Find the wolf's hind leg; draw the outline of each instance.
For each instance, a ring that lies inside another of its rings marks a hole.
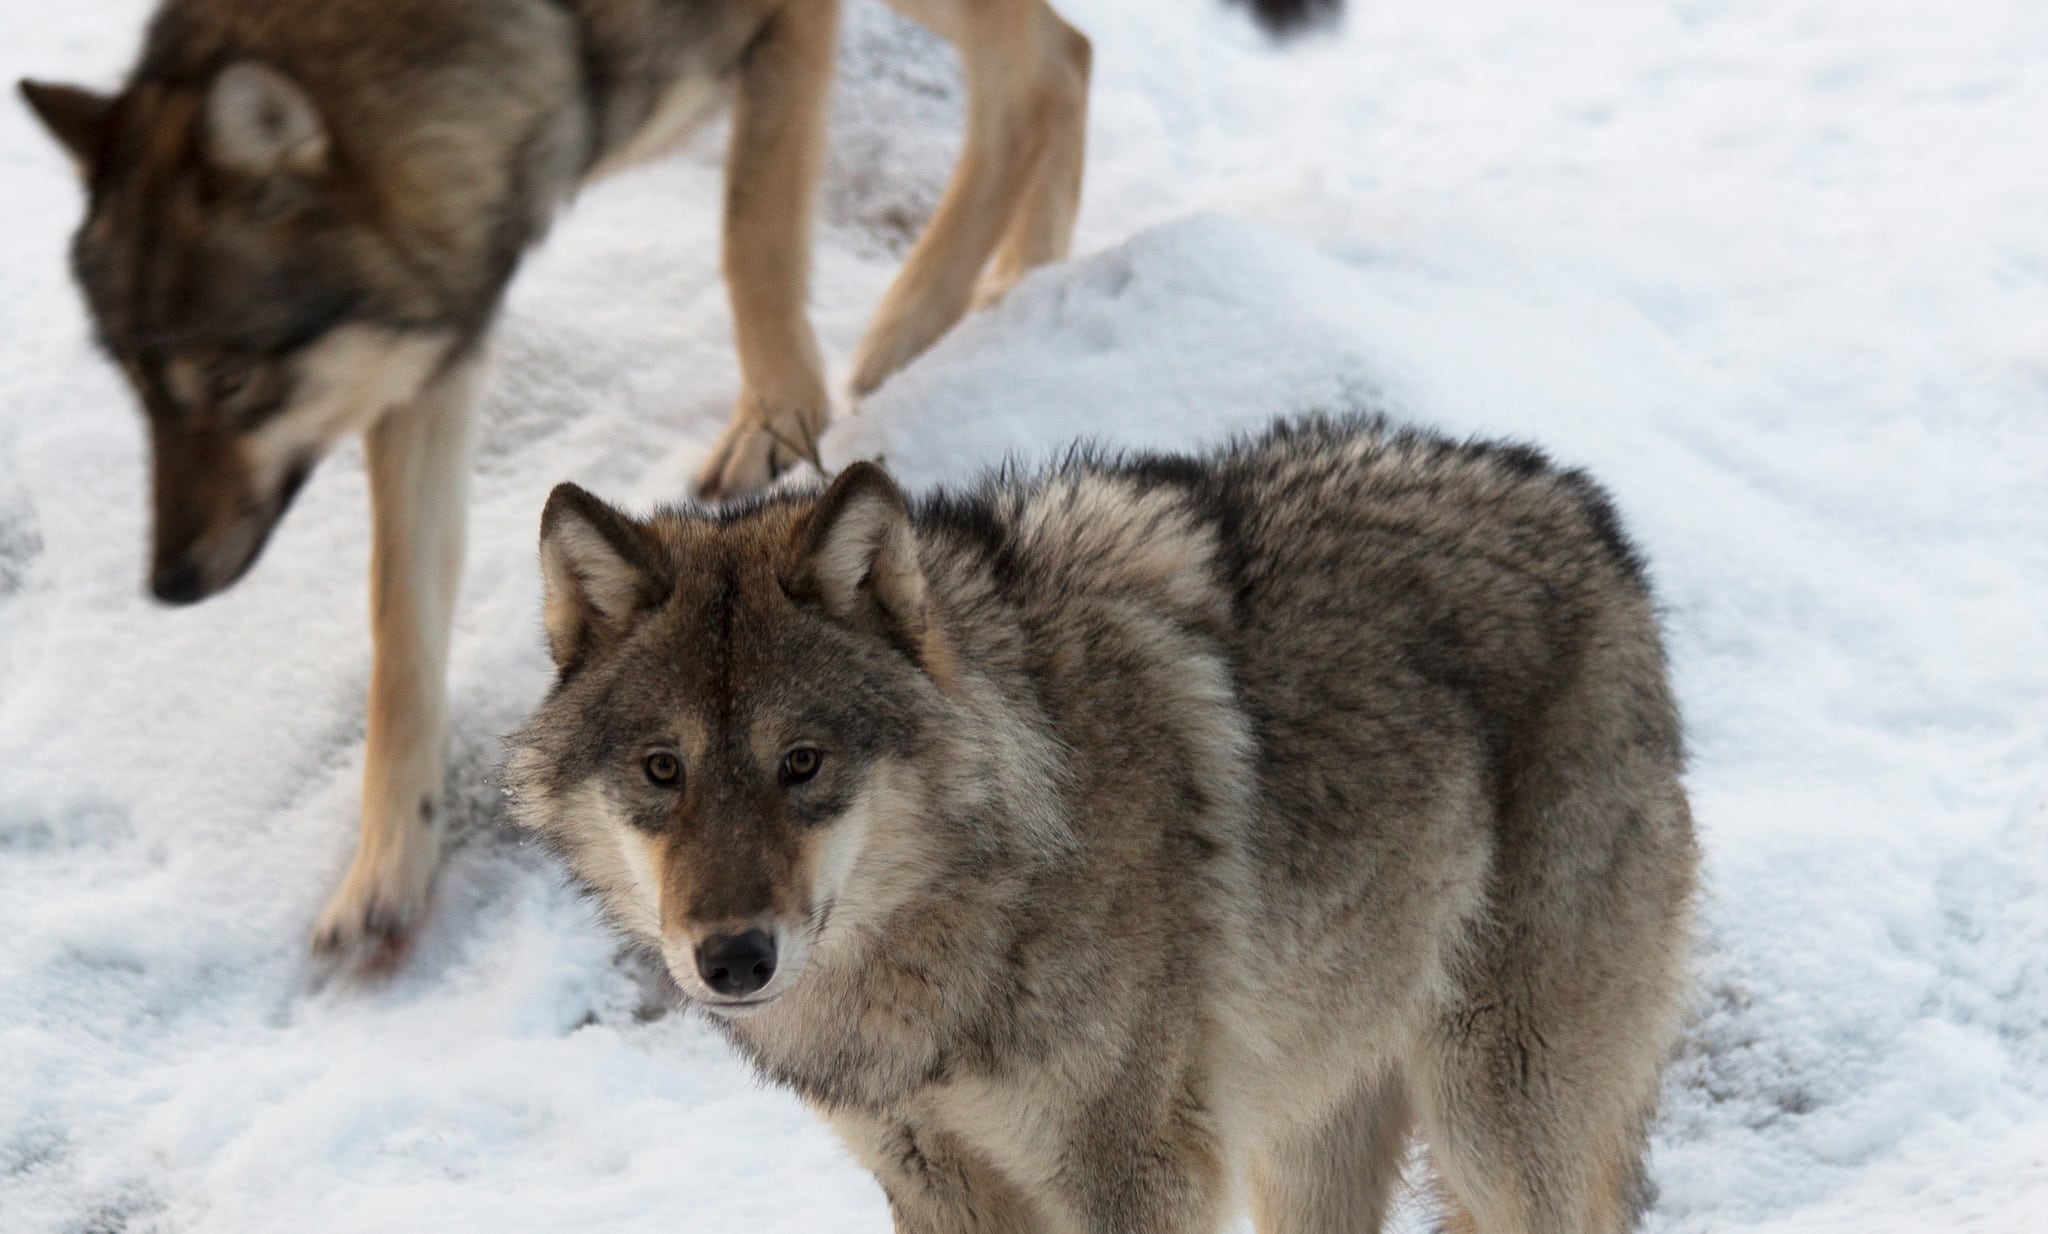
[[[829,401],[821,352],[807,314],[813,215],[836,51],[839,0],[797,0],[773,15],[743,62],[735,100],[726,179],[724,265],[744,386],[730,422],[697,476],[697,490],[707,498],[738,495],[759,488],[796,461],[816,461],[816,442],[828,419]]]
[[[370,688],[360,843],[351,868],[319,920],[314,938],[315,951],[348,957],[370,971],[388,969],[399,960],[424,914],[442,846],[441,795],[446,721],[446,660],[464,548],[469,422],[477,362],[468,360],[439,378],[413,404],[392,410],[366,433],[366,460],[372,501],[373,541],[370,590],[374,659]]]
[[[1678,726],[1646,602],[1630,597],[1590,619],[1579,676],[1554,695],[1541,722],[1527,725],[1503,776],[1496,833],[1503,838],[1481,920],[1459,969],[1460,992],[1445,1002],[1417,1057],[1412,1090],[1432,1157],[1445,1186],[1483,1234],[1616,1234],[1633,1228],[1649,1197],[1643,1146],[1662,1071],[1681,1022],[1698,849],[1681,783]]]
[[[1646,1195],[1642,1158],[1644,1130],[1654,1092],[1566,1093],[1567,1086],[1582,1082],[1603,1090],[1611,1085],[1603,1076],[1549,1074],[1533,1083],[1545,1091],[1539,1096],[1503,1079],[1498,1070],[1485,1074],[1487,1062],[1471,1052],[1433,1077],[1433,1094],[1425,1101],[1422,1121],[1448,1215],[1443,1229],[1451,1234],[1618,1234],[1633,1229]],[[1519,1046],[1496,1044],[1512,1054]]]
[[[1410,1122],[1407,1094],[1399,1077],[1391,1076],[1369,1083],[1344,1101],[1325,1123],[1305,1130],[1255,1155],[1250,1172],[1253,1217],[1256,1234],[1377,1234],[1385,1218],[1392,1186],[1399,1176],[1403,1149]]]
[[[1584,888],[1556,895],[1557,869],[1529,882],[1550,886],[1552,894],[1509,891],[1481,945],[1463,1003],[1446,1009],[1419,1058],[1413,1092],[1434,1165],[1469,1226],[1486,1234],[1615,1234],[1632,1229],[1650,1195],[1643,1160],[1647,1124],[1657,1099],[1660,1073],[1677,1029],[1691,866],[1646,837],[1683,832],[1685,805],[1675,798],[1632,811],[1627,837],[1593,867],[1615,880],[1601,895]],[[1557,913],[1558,903],[1577,906],[1573,914]]]
[[[1025,266],[1063,256],[1070,239],[1085,128],[1089,43],[1042,0],[890,0],[892,6],[954,43],[961,55],[968,89],[967,129],[960,157],[941,205],[881,304],[857,352],[850,384],[856,396],[866,395],[935,342],[971,306],[978,279],[994,248],[1009,235],[997,267],[1013,279]]]

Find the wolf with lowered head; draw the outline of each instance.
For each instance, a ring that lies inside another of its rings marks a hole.
[[[100,345],[125,375],[146,414],[152,497],[151,591],[169,604],[203,601],[246,574],[318,463],[347,436],[362,434],[372,504],[371,609],[375,659],[369,688],[361,838],[354,861],[314,929],[319,950],[375,970],[396,963],[425,914],[446,831],[441,806],[448,646],[463,552],[470,409],[490,328],[519,263],[584,183],[667,150],[729,103],[723,250],[742,386],[728,427],[698,476],[701,492],[731,494],[759,486],[812,450],[831,400],[807,309],[811,227],[837,43],[839,0],[162,0],[134,69],[118,93],[23,81],[25,99],[74,162],[88,193],[71,257]],[[923,351],[974,303],[993,300],[1030,268],[1065,256],[1080,193],[1090,48],[1043,0],[891,0],[958,48],[968,91],[966,134],[949,192],[881,304],[853,366],[852,387],[864,394]]]
[[[1643,569],[1599,488],[1522,447],[1469,444],[1354,419],[1298,423],[1203,457],[1076,458],[1033,480],[999,475],[972,492],[907,502],[880,467],[850,466],[824,492],[780,493],[735,510],[670,509],[636,520],[565,484],[542,516],[545,621],[559,680],[515,740],[510,772],[521,821],[555,846],[622,932],[658,952],[683,992],[765,1076],[797,1090],[840,1132],[884,1187],[900,1234],[1210,1234],[1246,1201],[1262,1234],[1357,1234],[1379,1228],[1412,1129],[1427,1142],[1455,1228],[1501,1234],[1598,1234],[1630,1228],[1645,1197],[1644,1130],[1679,1019],[1697,853],[1681,777],[1680,731]]]
[[[147,416],[152,508],[151,591],[166,603],[198,603],[246,574],[317,465],[345,437],[362,434],[372,507],[371,612],[375,659],[369,687],[361,837],[354,861],[314,928],[317,948],[375,969],[396,963],[425,914],[446,831],[441,812],[448,645],[463,551],[470,407],[492,323],[519,264],[582,185],[676,146],[724,105],[730,114],[722,248],[741,386],[731,419],[697,476],[705,495],[745,493],[813,452],[831,400],[807,308],[813,215],[838,38],[840,0],[162,0],[134,69],[118,93],[24,80],[23,96],[75,165],[88,194],[71,261],[103,349],[118,364]],[[851,364],[850,390],[864,396],[926,349],[972,306],[994,301],[1029,270],[1067,254],[1081,191],[1092,48],[1045,0],[887,0],[954,46],[967,90],[962,144],[945,196],[881,302]],[[1250,0],[1276,31],[1334,17],[1339,0]]]

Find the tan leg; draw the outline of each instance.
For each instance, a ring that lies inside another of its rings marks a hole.
[[[890,0],[892,6],[952,41],[961,53],[968,90],[967,130],[960,159],[937,212],[879,308],[858,351],[850,384],[856,396],[867,394],[937,340],[967,310],[975,294],[976,281],[998,241],[1009,237],[1000,267],[1012,279],[1029,265],[1064,255],[1071,233],[1085,124],[1089,43],[1042,0]]]
[[[743,63],[737,89],[726,182],[724,268],[732,305],[744,388],[729,425],[698,475],[697,488],[707,497],[734,495],[764,486],[776,473],[804,458],[816,462],[815,441],[825,424],[830,406],[821,354],[807,315],[812,222],[836,52],[839,0],[792,0],[771,18]]]
[[[1390,1077],[1366,1087],[1344,1103],[1330,1120],[1256,1156],[1250,1172],[1254,1224],[1257,1234],[1377,1234],[1384,1219],[1392,1186],[1399,1176],[1403,1148],[1410,1120],[1406,1095],[1400,1080]]]
[[[354,862],[316,927],[315,950],[345,956],[371,970],[387,968],[399,959],[423,916],[440,854],[444,820],[440,816],[446,717],[446,658],[463,553],[470,411],[477,364],[471,360],[438,380],[413,403],[386,414],[365,435],[373,527],[370,597],[374,659],[369,695],[366,765],[362,793],[362,834]]]
[[[1078,112],[1048,126],[1045,151],[988,269],[982,275],[974,295],[974,308],[984,308],[1001,298],[1019,278],[1038,266],[1062,260],[1068,255],[1079,205],[1085,159],[1087,99],[1092,52],[1088,39],[1070,28],[1073,56],[1071,69],[1079,74]]]

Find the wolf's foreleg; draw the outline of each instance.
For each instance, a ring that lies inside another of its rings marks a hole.
[[[987,1161],[944,1132],[835,1109],[825,1117],[882,1187],[890,1205],[895,1234],[1038,1234],[1044,1227],[1022,1192],[999,1176]]]
[[[1064,1173],[1060,1180],[1064,1204],[1078,1218],[1077,1225],[1090,1234],[1219,1234],[1225,1223],[1230,1182],[1212,1134],[1193,1119],[1175,1117],[1146,1134],[1130,1134],[1129,1108],[1099,1111],[1098,1124],[1084,1129],[1071,1141],[1076,1147],[1063,1161]],[[1120,1101],[1135,1098],[1137,1094],[1120,1094]]]
[[[385,968],[400,958],[425,912],[442,845],[441,795],[446,721],[446,661],[464,544],[469,428],[477,362],[469,359],[435,380],[414,402],[385,414],[365,435],[373,527],[370,596],[374,657],[370,688],[360,844],[352,866],[315,927],[316,951],[346,954],[368,968]]]
[[[1394,1184],[1399,1179],[1411,1115],[1401,1076],[1389,1075],[1367,1082],[1318,1125],[1300,1128],[1280,1141],[1263,1147],[1253,1158],[1249,1174],[1254,1227],[1258,1234],[1379,1234]]]
[[[737,494],[763,486],[779,472],[801,460],[816,462],[816,441],[828,418],[829,402],[821,353],[807,314],[812,224],[836,53],[839,0],[800,0],[775,13],[743,62],[735,100],[726,179],[724,266],[744,386],[732,419],[698,475],[697,488],[707,497]]]
[[[1010,234],[997,272],[1013,279],[1024,264],[1063,257],[1071,234],[1073,207],[1077,203],[1088,85],[1089,43],[1042,0],[890,0],[891,5],[954,43],[962,56],[968,92],[967,129],[961,155],[941,205],[881,304],[858,350],[850,384],[855,395],[865,395],[925,350],[967,310],[974,297],[977,279],[999,240]]]

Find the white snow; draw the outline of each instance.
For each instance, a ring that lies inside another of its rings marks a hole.
[[[965,325],[827,437],[830,462],[878,454],[914,485],[1087,436],[1171,446],[1210,440],[1288,411],[1376,404],[1427,424],[1531,439],[1609,483],[1653,564],[1696,755],[1690,782],[1709,858],[1697,1018],[1671,1071],[1656,1138],[1654,1231],[1855,1232],[2034,1229],[2048,1221],[2048,226],[2048,7],[2031,0],[1355,1],[1342,34],[1278,52],[1211,0],[1066,0],[1097,52],[1082,255]],[[453,809],[468,827],[413,965],[385,988],[322,986],[304,954],[311,918],[352,850],[366,670],[364,479],[353,448],[326,464],[249,580],[197,610],[163,611],[144,600],[142,435],[114,373],[95,356],[62,257],[79,198],[68,168],[17,106],[0,114],[0,887],[0,1229],[15,1231],[886,1231],[881,1195],[795,1100],[758,1086],[703,1028],[680,1016],[644,1020],[642,987],[541,856],[499,831],[498,742],[545,685],[532,541],[543,495],[560,478],[639,504],[678,495],[737,391],[716,248],[720,130],[672,161],[610,181],[579,201],[513,290],[484,404],[468,568],[454,654]],[[842,361],[948,171],[958,132],[959,86],[943,47],[865,0],[852,4],[814,300],[828,349]],[[140,39],[142,0],[5,1],[9,72],[112,82]]]

